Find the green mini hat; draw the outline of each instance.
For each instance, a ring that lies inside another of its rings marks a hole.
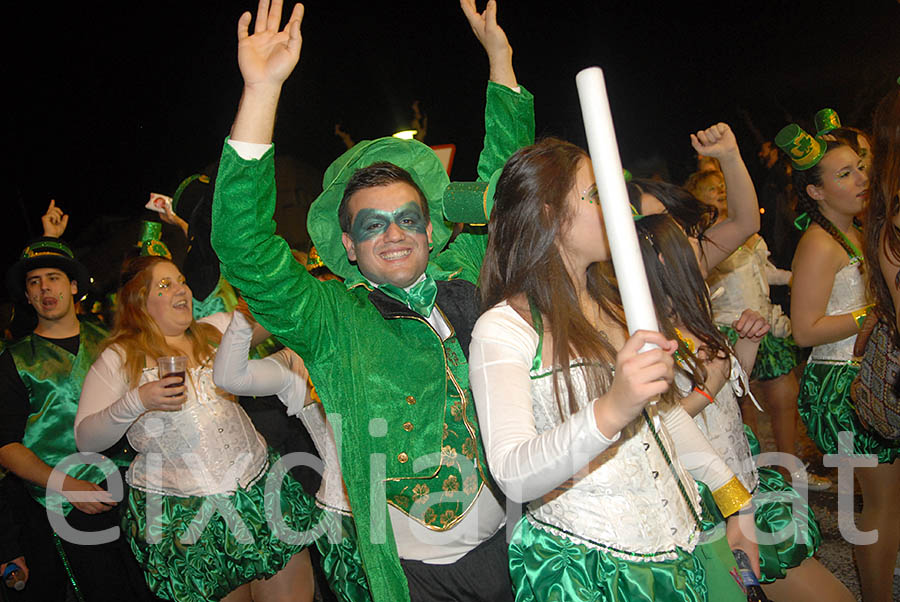
[[[448,221],[475,225],[483,225],[488,222],[494,203],[494,194],[502,169],[501,167],[494,172],[488,182],[479,181],[473,182],[453,182],[445,190],[443,196],[443,206],[444,216]]]
[[[840,119],[836,111],[830,108],[823,108],[814,115],[814,124],[817,131],[816,136],[821,136],[835,129],[842,127]]]
[[[323,180],[323,191],[312,204],[309,211],[307,227],[312,241],[325,264],[332,272],[350,282],[358,281],[360,276],[359,269],[348,260],[342,241],[338,212],[346,185],[355,171],[378,162],[389,162],[407,171],[427,199],[433,230],[432,234],[433,246],[430,256],[433,260],[448,242],[451,231],[441,218],[443,214],[442,206],[443,192],[449,184],[449,178],[442,164],[431,148],[418,141],[386,137],[375,140],[359,142],[333,162],[326,171]]]
[[[172,254],[166,245],[161,241],[162,226],[162,222],[147,220],[142,221],[141,234],[136,246],[140,248],[140,254],[143,256],[157,256],[172,260]]]
[[[827,143],[820,137],[813,137],[796,124],[792,123],[784,127],[775,137],[775,144],[788,155],[794,168],[801,171],[814,167],[824,155],[827,149]]]

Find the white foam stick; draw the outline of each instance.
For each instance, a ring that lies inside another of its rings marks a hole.
[[[655,310],[647,281],[628,196],[610,110],[603,73],[599,66],[581,70],[576,77],[576,81],[587,139],[612,258],[626,316],[629,333],[639,330],[659,331]]]

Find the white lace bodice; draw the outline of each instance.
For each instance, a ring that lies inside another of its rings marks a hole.
[[[265,441],[255,428],[247,415],[234,398],[215,388],[212,378],[212,367],[203,366],[190,370],[187,400],[180,411],[149,411],[142,414],[127,431],[128,441],[138,453],[128,470],[127,479],[130,485],[139,489],[179,496],[198,496],[232,492],[239,488],[246,488],[264,474],[267,468],[267,454]],[[157,380],[157,369],[145,369],[139,384]]]
[[[735,357],[731,356],[731,376],[715,397],[715,403],[706,406],[701,413],[694,417],[695,422],[715,450],[722,458],[748,491],[753,492],[758,484],[758,476],[744,428],[738,399],[749,392],[749,385],[747,375]],[[675,376],[675,383],[682,396],[687,396],[693,390],[689,375],[679,368]]]
[[[848,265],[840,269],[835,275],[831,293],[826,310],[826,315],[831,316],[849,313],[862,308],[868,304],[866,294],[865,279],[861,264],[858,258],[853,258]],[[851,360],[853,356],[853,348],[856,338],[856,333],[846,338],[836,342],[819,345],[813,348],[809,358],[809,362],[826,363],[843,363]]]
[[[673,474],[646,423],[639,419],[633,434],[624,433],[618,443],[590,461],[589,465],[555,491],[529,504],[529,517],[543,526],[580,536],[586,545],[601,548],[623,558],[642,561],[671,558],[675,547],[692,551],[698,534],[696,523]],[[535,426],[539,433],[553,428],[561,423],[560,413],[553,393],[553,379],[549,371],[540,376],[540,370],[532,374],[532,392]],[[699,512],[699,499],[694,481],[677,461],[675,468],[692,500],[695,510]],[[582,367],[571,367],[572,382],[581,405],[588,402]],[[664,427],[658,431],[670,457],[674,457],[672,445]],[[655,406],[647,406],[651,412],[656,412]]]
[[[755,243],[742,245],[711,271],[707,278],[711,296],[714,321],[718,324],[730,325],[739,318],[745,309],[751,309],[761,314],[770,323],[772,335],[781,338],[788,336],[791,332],[789,318],[783,314],[780,306],[771,303],[766,269],[768,262],[768,248],[762,237],[756,237]]]

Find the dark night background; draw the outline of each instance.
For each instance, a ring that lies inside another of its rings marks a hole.
[[[236,108],[242,84],[236,62],[236,22],[243,9],[256,9],[250,0],[125,3],[18,3],[5,5],[4,75],[7,103],[4,127],[11,135],[5,182],[3,273],[30,237],[40,235],[40,219],[51,197],[70,215],[67,238],[97,273],[117,271],[122,240],[135,241],[142,206],[151,191],[172,195],[181,179],[215,162]],[[694,167],[688,133],[722,120],[732,124],[751,172],[757,168],[758,136],[769,140],[788,120],[809,127],[814,111],[826,106],[836,109],[845,124],[866,128],[873,106],[900,74],[900,4],[895,0],[852,2],[780,1],[717,3],[587,1],[543,2],[500,0],[499,20],[511,40],[518,80],[535,95],[537,135],[557,135],[585,145],[574,78],[581,67],[604,66],[623,163],[639,173],[657,156],[673,181],[680,182]],[[322,170],[345,149],[333,130],[338,121],[357,141],[390,134],[412,114],[410,106],[417,98],[428,117],[427,144],[455,143],[457,147],[452,179],[472,179],[483,133],[482,115],[487,62],[455,0],[365,3],[311,0],[307,5],[300,62],[283,93],[275,136],[277,153],[294,157],[284,163],[294,192],[284,232],[303,228],[301,204],[317,195]]]

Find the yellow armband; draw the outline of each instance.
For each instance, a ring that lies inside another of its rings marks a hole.
[[[733,477],[729,482],[711,493],[723,517],[728,517],[736,512],[745,505],[752,497],[737,477]]]
[[[862,328],[862,326],[866,318],[868,313],[874,306],[874,304],[870,304],[862,308],[853,311],[851,315],[852,315],[856,323],[858,328]]]

